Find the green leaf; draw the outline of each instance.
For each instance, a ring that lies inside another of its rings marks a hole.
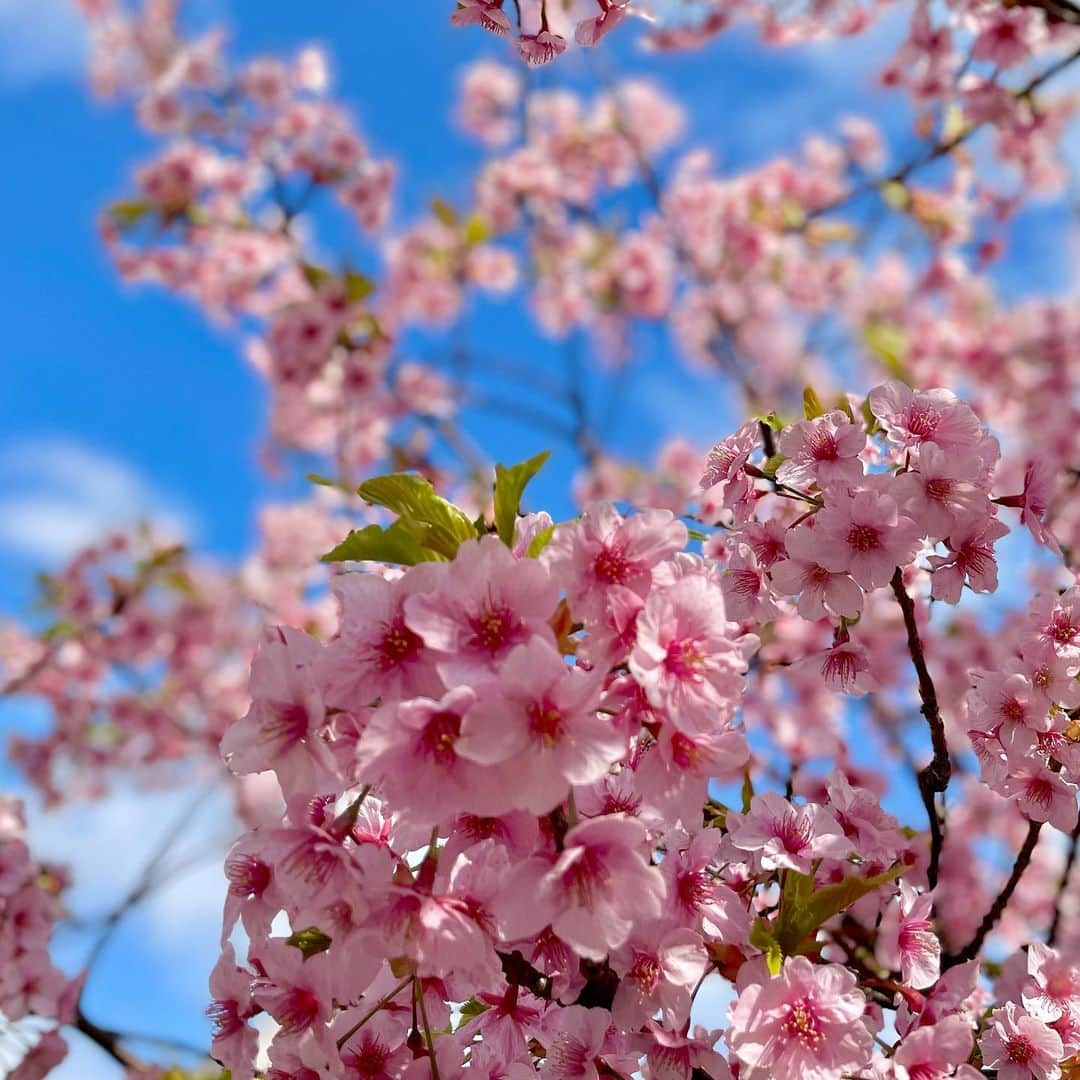
[[[865,345],[879,360],[889,374],[905,382],[909,381],[906,371],[905,360],[908,349],[907,335],[900,325],[884,319],[870,319],[863,328],[863,340]]]
[[[526,553],[528,558],[536,558],[540,555],[552,538],[557,525],[553,524],[535,535],[530,543]]]
[[[301,264],[301,270],[305,279],[312,287],[317,288],[332,279],[333,275],[328,270],[315,264],[305,262]]]
[[[325,951],[331,946],[332,939],[316,927],[312,926],[293,933],[285,940],[287,944],[299,949],[303,953],[305,960]]]
[[[322,557],[321,561],[328,563],[350,561],[375,561],[409,566],[426,561],[446,561],[444,556],[423,545],[424,531],[399,520],[386,529],[374,524],[360,530],[352,530],[342,542]]]
[[[361,273],[351,270],[345,270],[345,290],[347,298],[353,302],[361,302],[374,292],[376,287],[374,282]]]
[[[773,431],[778,432],[782,430],[785,425],[783,419],[773,410],[768,413],[755,417],[758,421],[765,424]]]
[[[452,559],[463,540],[477,537],[477,532],[468,516],[456,506],[437,494],[431,484],[421,476],[411,473],[397,473],[374,478],[358,487],[358,494],[367,501],[394,511],[409,527],[422,526],[421,546],[437,553],[447,559]]]
[[[881,886],[896,880],[907,868],[900,862],[887,870],[869,878],[851,874],[836,883],[814,890],[812,876],[786,872],[782,891],[780,912],[775,936],[786,956],[797,952],[801,944],[827,921]]]
[[[768,478],[773,479],[776,475],[778,469],[787,459],[785,455],[780,453],[776,453],[768,458],[762,467],[762,471]]]
[[[462,1006],[460,1012],[460,1019],[458,1025],[459,1029],[470,1020],[486,1012],[490,1007],[480,1002],[475,997],[470,997]]]
[[[693,540],[703,542],[709,539],[707,534],[697,529],[689,528],[687,530],[688,537]]]
[[[119,201],[111,204],[108,208],[108,213],[116,224],[123,228],[131,227],[136,224],[153,209],[149,203],[138,201]]]
[[[876,417],[873,413],[871,409],[868,396],[863,402],[861,408],[861,414],[866,426],[867,435],[871,436],[880,430],[880,426]]]
[[[815,391],[811,386],[807,386],[804,390],[803,395],[803,403],[804,415],[807,420],[812,420],[825,414],[825,410],[822,405]]]
[[[464,238],[467,245],[475,246],[485,242],[493,235],[492,229],[486,218],[478,214],[474,214],[466,221],[464,229]]]
[[[742,806],[742,813],[746,814],[750,812],[751,802],[754,795],[754,790],[749,769],[745,769],[743,775],[743,781],[741,790]]]
[[[438,197],[431,199],[430,207],[433,213],[440,222],[449,227],[454,226],[458,221],[458,215],[454,207],[444,200]]]
[[[527,460],[508,468],[500,464],[496,464],[496,476],[494,488],[494,512],[496,528],[499,536],[508,547],[513,545],[515,525],[521,498],[528,483],[538,472],[550,456],[550,451],[545,451]]]
[[[775,977],[781,970],[784,954],[774,934],[772,925],[759,916],[754,922],[749,939],[749,944],[758,949],[764,954],[770,975]]]

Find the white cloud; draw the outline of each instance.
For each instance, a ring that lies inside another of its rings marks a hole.
[[[194,529],[193,515],[173,498],[154,489],[146,477],[121,459],[71,440],[46,438],[17,441],[0,447],[0,550],[39,563],[59,563],[82,547],[100,539],[106,532],[151,519],[161,532],[189,539]]]
[[[53,78],[73,76],[84,70],[87,54],[87,33],[85,23],[72,0],[0,0],[0,85],[20,88]]]

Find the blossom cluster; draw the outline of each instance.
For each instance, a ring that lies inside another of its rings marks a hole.
[[[58,1026],[72,1021],[77,986],[53,965],[48,948],[55,924],[64,916],[60,895],[69,883],[62,869],[35,861],[26,841],[23,805],[8,795],[0,799],[0,1015],[13,1024],[32,1014],[50,1023],[21,1063],[5,1074],[12,1080],[38,1080],[64,1059],[67,1048]]]

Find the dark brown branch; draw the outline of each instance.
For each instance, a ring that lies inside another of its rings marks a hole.
[[[126,1069],[140,1069],[143,1063],[121,1045],[121,1037],[119,1033],[101,1027],[86,1017],[79,1005],[76,1012],[74,1027],[98,1046],[107,1054]]]
[[[1029,866],[1044,822],[1030,821],[1027,834],[1014,863],[1012,871],[1006,883],[983,918],[973,938],[960,952],[942,957],[942,971],[947,970],[955,965],[975,958],[979,953],[987,937],[997,923],[1011,899],[1023,875]]]
[[[904,586],[902,570],[897,567],[891,580],[891,586],[902,612],[907,635],[908,650],[917,675],[921,709],[930,730],[933,752],[932,760],[917,773],[920,794],[928,815],[931,838],[931,849],[927,875],[930,888],[936,887],[944,836],[943,822],[936,803],[936,794],[945,792],[951,776],[951,765],[945,731],[934,683],[928,669],[915,615],[914,605]]]
[[[1072,830],[1070,845],[1065,864],[1061,877],[1055,900],[1053,917],[1048,931],[1047,944],[1052,947],[1055,945],[1061,926],[1062,912],[1062,904],[1077,857],[1078,849],[1080,845],[1080,817]]]

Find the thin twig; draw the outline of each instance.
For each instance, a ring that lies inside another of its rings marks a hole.
[[[997,923],[1012,897],[1023,875],[1030,864],[1032,856],[1038,841],[1043,822],[1030,821],[1027,834],[1014,863],[1012,871],[1006,883],[983,918],[973,938],[960,952],[943,956],[941,965],[943,971],[961,963],[974,959],[980,951],[987,937]]]
[[[351,1027],[337,1040],[337,1047],[340,1051],[351,1037],[362,1027],[378,1012],[388,1004],[407,986],[412,982],[413,977],[410,975],[405,978],[391,990],[381,998]]]
[[[1052,921],[1048,931],[1047,944],[1053,948],[1061,927],[1062,915],[1062,904],[1077,857],[1078,849],[1080,845],[1080,816],[1071,834],[1069,849],[1056,896]]]
[[[936,887],[944,834],[943,822],[937,807],[935,794],[945,792],[951,775],[951,764],[944,726],[933,680],[928,669],[915,615],[914,605],[904,586],[902,570],[897,566],[891,580],[891,586],[902,612],[907,635],[908,650],[917,675],[921,709],[930,730],[934,757],[917,774],[919,790],[929,819],[931,839],[931,849],[927,875],[930,888]]]

